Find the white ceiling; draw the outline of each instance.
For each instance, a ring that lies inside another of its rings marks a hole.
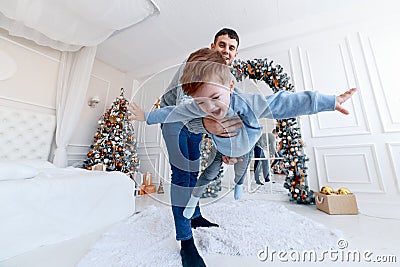
[[[143,77],[180,62],[192,52],[201,47],[209,47],[216,32],[222,28],[227,27],[235,29],[240,37],[240,43],[239,50],[250,45],[256,35],[261,34],[269,29],[276,29],[285,24],[297,22],[313,16],[331,12],[335,10],[345,9],[349,6],[349,2],[354,5],[365,5],[365,0],[244,0],[154,0],[155,4],[159,6],[160,13],[132,27],[121,31],[99,45],[97,52],[97,58],[137,78]]]

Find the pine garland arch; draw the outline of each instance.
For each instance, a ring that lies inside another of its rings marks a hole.
[[[276,130],[281,140],[279,145],[283,152],[284,171],[286,175],[284,187],[289,190],[290,201],[295,201],[300,204],[311,204],[315,203],[313,191],[309,189],[308,183],[306,161],[309,160],[304,153],[300,131],[298,126],[297,118],[288,118],[290,119],[277,120]],[[264,82],[276,93],[282,90],[294,91],[294,86],[289,83],[290,78],[279,64],[274,64],[272,60],[265,59],[256,59],[244,61],[240,60],[235,60],[232,65],[231,71],[237,81],[241,81],[246,78]]]

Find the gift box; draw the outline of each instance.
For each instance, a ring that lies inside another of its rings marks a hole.
[[[356,196],[353,194],[332,194],[328,195],[318,192],[314,192],[315,198],[316,208],[327,213],[332,215],[335,214],[358,214],[358,209],[356,200]]]
[[[140,195],[149,194],[157,192],[156,191],[156,185],[153,185],[152,182],[152,173],[148,172],[142,175],[142,182],[144,182],[140,185],[139,194]]]
[[[156,186],[154,185],[148,185],[144,187],[144,192],[147,194],[155,193],[156,191]]]

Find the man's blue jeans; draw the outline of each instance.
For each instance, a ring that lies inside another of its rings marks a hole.
[[[255,160],[254,165],[254,177],[256,182],[260,182],[260,177],[259,179],[260,173],[260,168],[261,170],[260,163],[262,167],[262,171],[264,178],[264,179],[268,179],[269,173],[269,167],[268,160],[259,160]],[[265,158],[265,156],[264,152],[262,148],[258,146],[255,146],[254,149],[254,157],[259,158]]]
[[[162,133],[166,144],[172,173],[171,182],[171,197],[172,209],[175,225],[177,240],[187,240],[192,237],[192,233],[190,221],[183,216],[183,212],[190,197],[192,191],[196,184],[200,166],[200,143],[202,138],[202,134],[195,134],[189,131],[180,121],[176,123],[168,123],[162,125]],[[198,205],[192,218],[199,217],[201,214]]]

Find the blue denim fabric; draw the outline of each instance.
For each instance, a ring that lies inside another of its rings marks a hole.
[[[183,211],[191,195],[192,190],[196,184],[198,176],[200,164],[200,143],[202,138],[202,134],[195,134],[190,132],[181,122],[162,124],[162,132],[167,148],[172,172],[171,183],[171,196],[172,210],[175,224],[176,236],[176,240],[187,240],[191,238],[192,234],[190,220],[185,218],[183,215]],[[197,206],[192,218],[198,217],[201,215],[199,206]]]
[[[209,164],[206,168],[201,174],[197,181],[196,186],[193,190],[192,195],[195,197],[200,197],[204,193],[207,186],[218,174],[221,168],[223,162],[221,157],[223,156],[220,152],[216,151],[215,146],[211,148],[209,160]],[[252,149],[251,152],[242,156],[242,160],[234,164],[234,172],[235,174],[234,179],[234,183],[240,185],[244,182],[247,170],[251,160],[253,153]]]
[[[268,160],[255,160],[254,163],[254,175],[255,181],[260,181],[259,174],[260,176],[260,172],[261,166],[260,168],[260,163],[261,161],[262,170],[264,179],[268,177],[269,173],[269,169]],[[254,149],[254,157],[257,158],[264,158],[265,156],[265,155],[262,148],[258,146],[255,146]]]

